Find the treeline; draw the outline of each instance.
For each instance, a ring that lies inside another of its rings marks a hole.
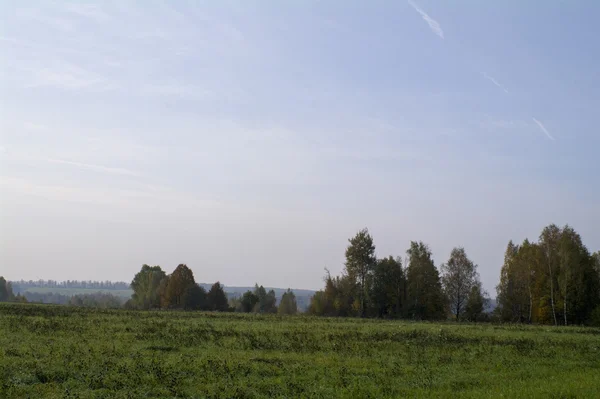
[[[247,291],[239,298],[228,299],[222,285],[218,282],[214,283],[208,291],[196,282],[192,270],[184,264],[179,264],[171,274],[167,275],[160,266],[143,265],[140,271],[135,276],[130,286],[133,291],[132,298],[126,302],[125,307],[140,309],[172,309],[232,312],[278,313],[293,314],[297,312],[296,300],[293,292],[289,290],[284,293],[278,308],[275,292],[271,289],[268,293],[263,286],[256,285],[254,291]]]
[[[375,256],[375,246],[372,238],[367,229],[363,229],[350,239],[345,254],[346,259],[344,272],[341,276],[333,277],[327,272],[324,289],[317,292],[313,297],[307,312],[315,315],[332,316],[352,316],[394,318],[407,318],[417,320],[443,320],[451,315],[456,320],[484,321],[488,317],[485,312],[486,304],[489,300],[487,293],[483,291],[477,270],[477,266],[468,258],[464,248],[454,248],[448,261],[441,268],[441,274],[435,266],[429,247],[422,242],[412,242],[407,252],[407,265],[404,266],[401,258],[391,256],[379,259]]]
[[[497,291],[497,306],[492,313],[486,311],[490,302],[489,295],[483,290],[476,264],[470,260],[464,248],[456,246],[439,269],[435,266],[430,248],[423,242],[412,241],[403,262],[400,256],[376,257],[374,239],[365,228],[351,238],[345,252],[345,265],[342,275],[333,277],[327,270],[324,288],[313,295],[307,310],[310,315],[328,316],[398,318],[417,320],[497,321],[564,325],[575,324],[600,326],[600,251],[592,254],[584,245],[579,234],[569,226],[549,225],[542,230],[537,242],[525,240],[519,245],[508,242]],[[58,294],[26,292],[27,299],[22,295],[14,295],[12,284],[0,276],[0,301],[41,301],[67,304],[76,306],[117,307],[123,306],[130,309],[168,309],[293,314],[298,313],[298,302],[294,292],[288,289],[277,304],[276,293],[256,284],[253,290],[227,297],[223,286],[217,281],[207,290],[195,281],[192,270],[182,263],[169,275],[158,266],[143,265],[130,284],[122,283],[68,281],[60,284],[52,281],[16,282],[19,287],[46,287],[51,286],[75,288],[133,289],[132,298],[123,304],[121,298],[105,293],[68,296]]]
[[[537,242],[532,242],[526,239],[519,245],[509,242],[506,250],[497,291],[497,299],[499,306],[499,317],[504,321],[561,325],[576,324],[589,324],[600,325],[600,251],[593,254],[583,245],[580,235],[568,225],[562,228],[555,225],[550,225],[543,229]]]
[[[405,318],[416,320],[441,320],[449,318],[460,321],[483,321],[487,320],[552,324],[587,324],[600,325],[600,251],[592,255],[583,244],[580,236],[569,226],[561,228],[551,224],[543,230],[536,244],[526,240],[519,246],[509,242],[497,292],[497,307],[492,314],[485,311],[490,301],[489,296],[482,288],[476,265],[468,257],[463,247],[453,248],[447,261],[436,269],[429,246],[421,242],[411,242],[404,266],[401,257],[376,258],[372,235],[365,228],[351,238],[345,253],[345,267],[341,276],[332,277],[327,271],[324,289],[314,295],[308,310],[310,314],[327,316]]]
[[[12,282],[14,292],[23,292],[29,288],[69,288],[88,289],[111,290],[125,290],[129,289],[129,283],[123,282],[99,281],[93,281],[89,280],[87,281],[69,280],[65,281],[45,280],[21,280]]]
[[[24,302],[54,304],[100,308],[119,308],[123,306],[124,300],[117,296],[108,293],[100,292],[85,294],[65,295],[51,292],[47,293],[31,292],[27,291],[23,293],[14,294],[13,284],[0,276],[0,302]]]
[[[46,293],[34,292],[27,291],[21,294],[28,302],[50,304],[54,304],[75,306],[101,308],[119,308],[123,306],[125,301],[122,297],[117,296],[104,292],[100,292],[68,295],[50,292]]]
[[[19,294],[15,295],[13,289],[11,282],[7,281],[4,277],[0,276],[0,302],[28,302],[23,296]]]

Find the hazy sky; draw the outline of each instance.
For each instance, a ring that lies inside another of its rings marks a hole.
[[[334,274],[341,272],[347,239],[363,227],[371,229],[379,256],[404,255],[410,240],[422,240],[431,246],[437,266],[447,259],[453,246],[463,246],[479,268],[485,288],[494,294],[507,240],[536,239],[544,225],[571,223],[591,250],[600,250],[600,131],[596,125],[600,106],[600,1],[237,1],[115,1],[96,2],[1,2],[0,12],[0,274],[10,279],[104,279],[130,281],[143,263],[159,264],[169,272],[179,263],[188,263],[199,281],[320,289],[325,266]]]

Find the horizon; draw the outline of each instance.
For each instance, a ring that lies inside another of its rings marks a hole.
[[[377,257],[398,256],[403,260],[411,241],[422,241],[430,247],[438,271],[454,247],[462,247],[477,266],[485,290],[494,298],[508,241],[536,240],[547,224],[572,225],[591,252],[600,250],[600,196],[598,151],[600,140],[594,111],[600,108],[597,43],[600,2],[586,1],[570,4],[440,2],[412,1],[395,3],[313,2],[275,4],[166,2],[58,2],[29,4],[0,3],[0,266],[6,280],[67,280],[130,281],[144,263],[161,266],[169,274],[180,262],[189,265],[198,281],[229,281],[229,287],[295,287],[314,291],[322,289],[326,267],[334,276],[342,273],[347,240],[365,226],[373,236]]]

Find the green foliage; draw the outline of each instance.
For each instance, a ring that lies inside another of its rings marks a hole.
[[[598,367],[600,328],[560,327],[517,325],[427,323],[351,318],[286,317],[262,314],[106,310],[60,306],[21,304],[0,304],[0,398],[265,398],[269,397],[354,398],[491,398],[595,398],[600,390]]]
[[[255,293],[251,291],[246,291],[243,295],[240,301],[240,307],[238,310],[245,313],[248,313],[253,312],[259,301],[258,297]]]
[[[169,277],[165,287],[161,303],[163,308],[178,308],[180,309],[189,308],[190,302],[185,302],[190,300],[190,294],[189,290],[198,291],[195,289],[196,283],[192,271],[184,264],[177,265],[177,267]]]
[[[472,287],[467,300],[465,308],[464,317],[467,320],[473,322],[482,321],[486,320],[486,316],[485,311],[486,306],[489,301],[486,294],[483,290],[480,282],[476,282]]]
[[[219,282],[215,282],[211,287],[208,293],[207,298],[207,310],[218,311],[229,311],[229,305],[227,297],[223,289],[223,286]]]
[[[261,285],[260,287],[256,283],[254,294],[258,300],[253,309],[254,312],[261,313],[276,313],[277,311],[276,303],[277,299],[273,290],[266,292],[266,289]]]
[[[12,289],[11,283],[7,281],[4,277],[0,276],[0,302],[10,301],[13,300],[14,296]]]
[[[370,295],[371,315],[379,317],[392,317],[394,318],[401,317],[406,300],[406,281],[400,258],[395,259],[391,256],[378,260],[374,269]]]
[[[407,268],[407,316],[416,320],[436,320],[444,318],[445,314],[445,304],[446,300],[443,295],[442,288],[438,271],[435,267],[429,247],[422,242],[418,242],[412,241],[410,247],[407,251],[409,262]]]
[[[469,297],[472,293],[472,289],[479,283],[479,277],[477,271],[477,267],[468,257],[463,247],[456,247],[451,252],[449,260],[441,266],[441,279],[442,285],[447,302],[450,308],[450,312],[454,315],[456,320],[460,320],[462,313],[465,309]]]
[[[514,246],[510,241],[506,254],[500,277],[500,283],[497,288],[499,311],[503,321],[520,322],[526,321],[535,323],[554,324],[583,324],[588,323],[594,310],[600,303],[600,278],[594,257],[583,244],[580,236],[568,225],[560,228],[555,225],[549,225],[543,229],[538,242],[532,244],[526,239],[521,246]]]
[[[162,270],[160,266],[151,266],[144,264],[139,272],[134,277],[131,283],[131,289],[133,290],[132,299],[134,305],[141,309],[147,309],[160,308],[161,302],[159,288],[161,281],[166,278],[166,273]]]
[[[187,287],[184,293],[183,304],[183,308],[187,310],[207,310],[209,306],[208,296],[204,288],[197,284],[194,284]]]
[[[360,300],[355,296],[358,291],[356,281],[348,275],[333,278],[328,271],[325,280],[325,287],[323,291],[318,291],[312,298],[308,310],[308,314],[323,316],[355,316],[360,314]]]
[[[353,238],[349,239],[349,245],[345,252],[346,261],[345,266],[347,276],[355,282],[360,309],[359,311],[362,316],[365,316],[367,308],[367,301],[369,294],[369,282],[376,264],[375,249],[372,236],[369,234],[368,229],[364,228],[357,233]]]
[[[278,314],[283,315],[293,315],[298,312],[296,298],[294,292],[288,289],[283,295],[278,308]]]

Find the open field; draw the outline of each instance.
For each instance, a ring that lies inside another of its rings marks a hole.
[[[587,328],[508,325],[460,325],[371,320],[265,316],[227,313],[141,312],[23,304],[0,304],[0,397],[14,398],[199,397],[245,398],[260,397],[378,397],[488,397],[593,398],[600,393],[600,329]]]

